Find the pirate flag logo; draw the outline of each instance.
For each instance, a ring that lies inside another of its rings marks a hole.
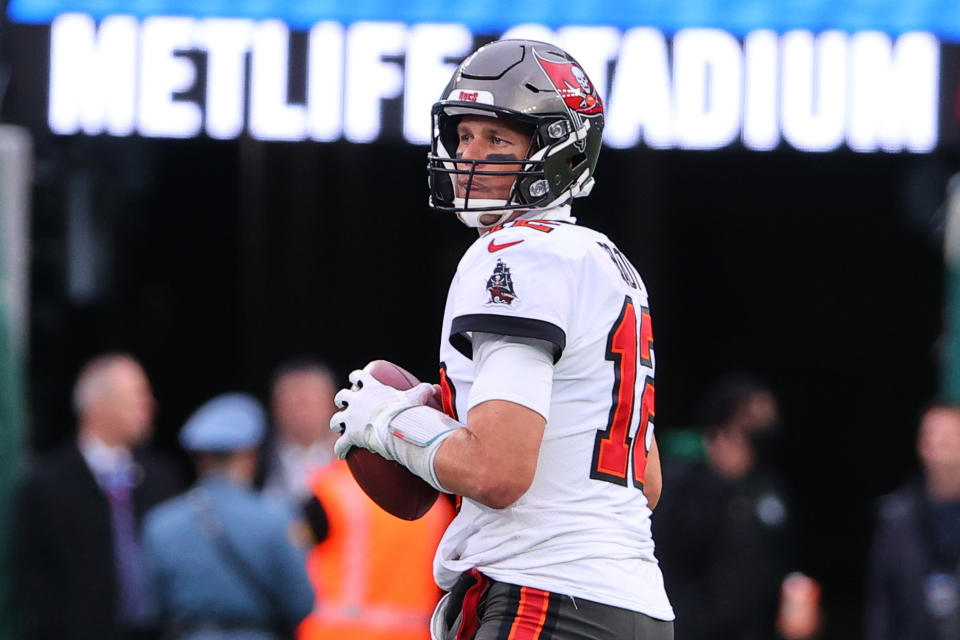
[[[509,267],[499,258],[492,274],[488,279],[486,285],[490,298],[487,302],[489,304],[502,304],[511,305],[517,298]]]
[[[582,68],[572,61],[556,62],[546,60],[534,51],[537,61],[569,108],[586,115],[593,115],[602,113],[603,109],[602,103],[594,85],[590,82]]]

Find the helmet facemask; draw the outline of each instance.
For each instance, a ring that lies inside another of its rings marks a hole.
[[[528,209],[540,198],[533,194],[547,189],[543,176],[543,160],[529,160],[535,145],[534,124],[527,119],[509,118],[511,127],[521,130],[531,141],[522,156],[491,154],[483,158],[463,158],[458,151],[459,141],[458,126],[464,115],[479,115],[507,120],[506,116],[491,110],[482,110],[474,107],[464,108],[436,105],[433,111],[434,135],[431,152],[428,156],[428,168],[431,191],[431,205],[438,210],[455,212],[466,225],[471,227],[494,226],[514,211]],[[472,187],[477,176],[489,176],[498,178],[513,177],[506,199],[490,199],[476,196]],[[530,192],[530,184],[541,182]]]
[[[554,185],[567,185],[574,181],[573,169],[586,160],[586,156],[572,147],[567,135],[569,128],[566,120],[555,118],[531,118],[494,108],[479,108],[475,105],[463,107],[448,103],[435,105],[433,112],[434,132],[432,149],[428,159],[431,206],[437,210],[454,212],[469,227],[495,226],[513,212],[553,207],[569,198],[572,194],[551,188],[551,176]],[[467,114],[501,118],[530,128],[530,144],[524,158],[489,156],[483,159],[465,159],[457,155],[458,140],[457,126],[462,116]],[[474,176],[514,176],[514,182],[507,199],[484,199],[469,196]],[[462,196],[457,194],[458,176],[467,176],[466,192]],[[504,170],[500,168],[518,165],[518,169]],[[490,214],[501,214],[496,220]]]

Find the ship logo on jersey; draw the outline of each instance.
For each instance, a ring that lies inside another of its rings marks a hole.
[[[513,281],[509,267],[499,258],[492,274],[488,279],[486,285],[486,289],[490,296],[486,304],[502,304],[511,305],[514,301],[518,299],[514,287]]]

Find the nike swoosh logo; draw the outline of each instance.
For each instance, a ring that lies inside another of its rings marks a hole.
[[[488,246],[488,251],[491,253],[516,245],[523,242],[525,240],[519,240],[511,242],[500,244],[496,244],[496,240],[492,240]]]

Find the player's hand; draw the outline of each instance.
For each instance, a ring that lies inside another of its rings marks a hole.
[[[435,392],[432,384],[422,383],[406,391],[401,391],[380,382],[365,370],[354,370],[349,377],[352,387],[340,390],[335,397],[335,405],[342,410],[331,416],[330,429],[343,435],[335,442],[334,451],[339,459],[344,459],[352,445],[368,449],[388,459],[395,459],[388,453],[387,442],[390,437],[389,424],[395,416],[406,409],[425,404]]]

